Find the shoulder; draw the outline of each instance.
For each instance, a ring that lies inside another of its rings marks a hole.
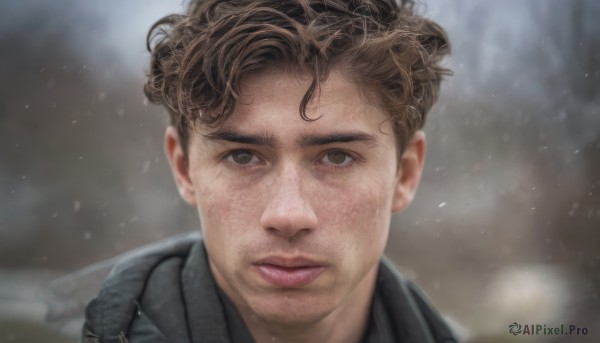
[[[178,288],[178,275],[182,265],[186,260],[193,246],[201,242],[200,236],[196,234],[186,234],[168,239],[133,251],[122,256],[114,266],[102,285],[97,297],[92,300],[86,308],[83,335],[84,342],[124,342],[124,334],[130,326],[134,318],[140,314],[140,304],[143,298],[149,295],[157,297],[161,292],[147,286],[153,280],[169,280],[168,288]],[[169,289],[164,289],[164,296],[169,293]],[[161,286],[165,286],[164,281]]]
[[[405,327],[409,327],[411,334],[420,332],[428,341],[450,343],[459,341],[445,319],[432,304],[425,293],[416,283],[405,276],[398,271],[390,260],[384,256],[380,264],[377,285],[377,291],[382,299],[385,307],[392,320],[397,321],[402,321]],[[404,336],[408,333],[404,332],[396,334]]]

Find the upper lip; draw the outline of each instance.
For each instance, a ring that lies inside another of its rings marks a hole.
[[[301,267],[321,267],[325,266],[325,264],[309,258],[301,256],[288,257],[278,256],[270,256],[259,260],[254,264],[261,265],[265,265],[265,264],[288,268]]]

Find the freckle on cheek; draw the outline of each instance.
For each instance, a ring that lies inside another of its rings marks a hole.
[[[332,217],[330,219],[338,223],[345,223],[354,226],[362,224],[368,226],[377,223],[378,210],[380,206],[378,199],[367,191],[360,192],[360,189],[342,194],[337,194],[333,197],[328,197],[325,207],[326,213]],[[358,228],[365,230],[371,229],[367,228]]]

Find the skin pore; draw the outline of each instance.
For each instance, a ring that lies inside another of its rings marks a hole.
[[[178,188],[183,199],[198,210],[211,270],[218,285],[233,302],[257,342],[359,342],[367,324],[378,264],[388,238],[391,215],[406,208],[413,198],[421,174],[425,150],[424,133],[417,132],[399,159],[394,136],[386,113],[365,100],[357,86],[338,71],[332,69],[329,79],[321,85],[321,92],[309,105],[306,115],[319,120],[305,121],[299,115],[298,106],[311,81],[309,76],[273,68],[247,77],[242,82],[242,99],[231,116],[217,132],[198,127],[190,136],[188,157],[184,154],[175,128],[168,127],[165,137],[165,147]],[[287,263],[304,268],[307,264],[314,276],[301,284],[294,278],[280,278],[274,283],[269,275],[279,276]]]

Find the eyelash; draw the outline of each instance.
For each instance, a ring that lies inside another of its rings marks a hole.
[[[323,152],[317,160],[318,165],[322,165],[326,168],[339,170],[353,167],[357,163],[361,162],[360,158],[346,151],[338,149],[334,149]],[[226,152],[221,158],[224,162],[235,168],[244,169],[251,168],[255,166],[260,164],[264,164],[263,159],[255,152],[249,149],[234,149]],[[344,154],[346,159],[350,158],[349,162],[342,165],[338,165],[334,163],[324,163],[322,160],[327,157],[331,153],[340,153]],[[251,161],[254,159],[258,159],[261,163],[254,163],[242,164],[238,163],[233,160],[233,154],[237,152],[246,152],[252,155]]]
[[[343,150],[335,149],[333,150],[329,150],[324,152],[318,160],[320,165],[325,165],[327,169],[328,168],[339,169],[343,169],[353,167],[359,160],[356,156],[348,152],[347,152]],[[327,163],[323,163],[322,160],[326,158],[330,153],[341,153],[345,155],[345,160],[346,161],[346,159],[350,159],[349,163],[343,162],[343,164]]]
[[[221,159],[225,162],[231,166],[236,168],[245,169],[250,168],[257,165],[258,164],[262,164],[264,163],[254,163],[242,164],[238,163],[233,160],[233,154],[237,152],[244,152],[248,153],[252,155],[251,160],[250,162],[255,159],[259,159],[259,162],[263,162],[263,160],[259,157],[257,153],[251,150],[247,149],[234,149],[229,151],[228,151],[223,155]]]

